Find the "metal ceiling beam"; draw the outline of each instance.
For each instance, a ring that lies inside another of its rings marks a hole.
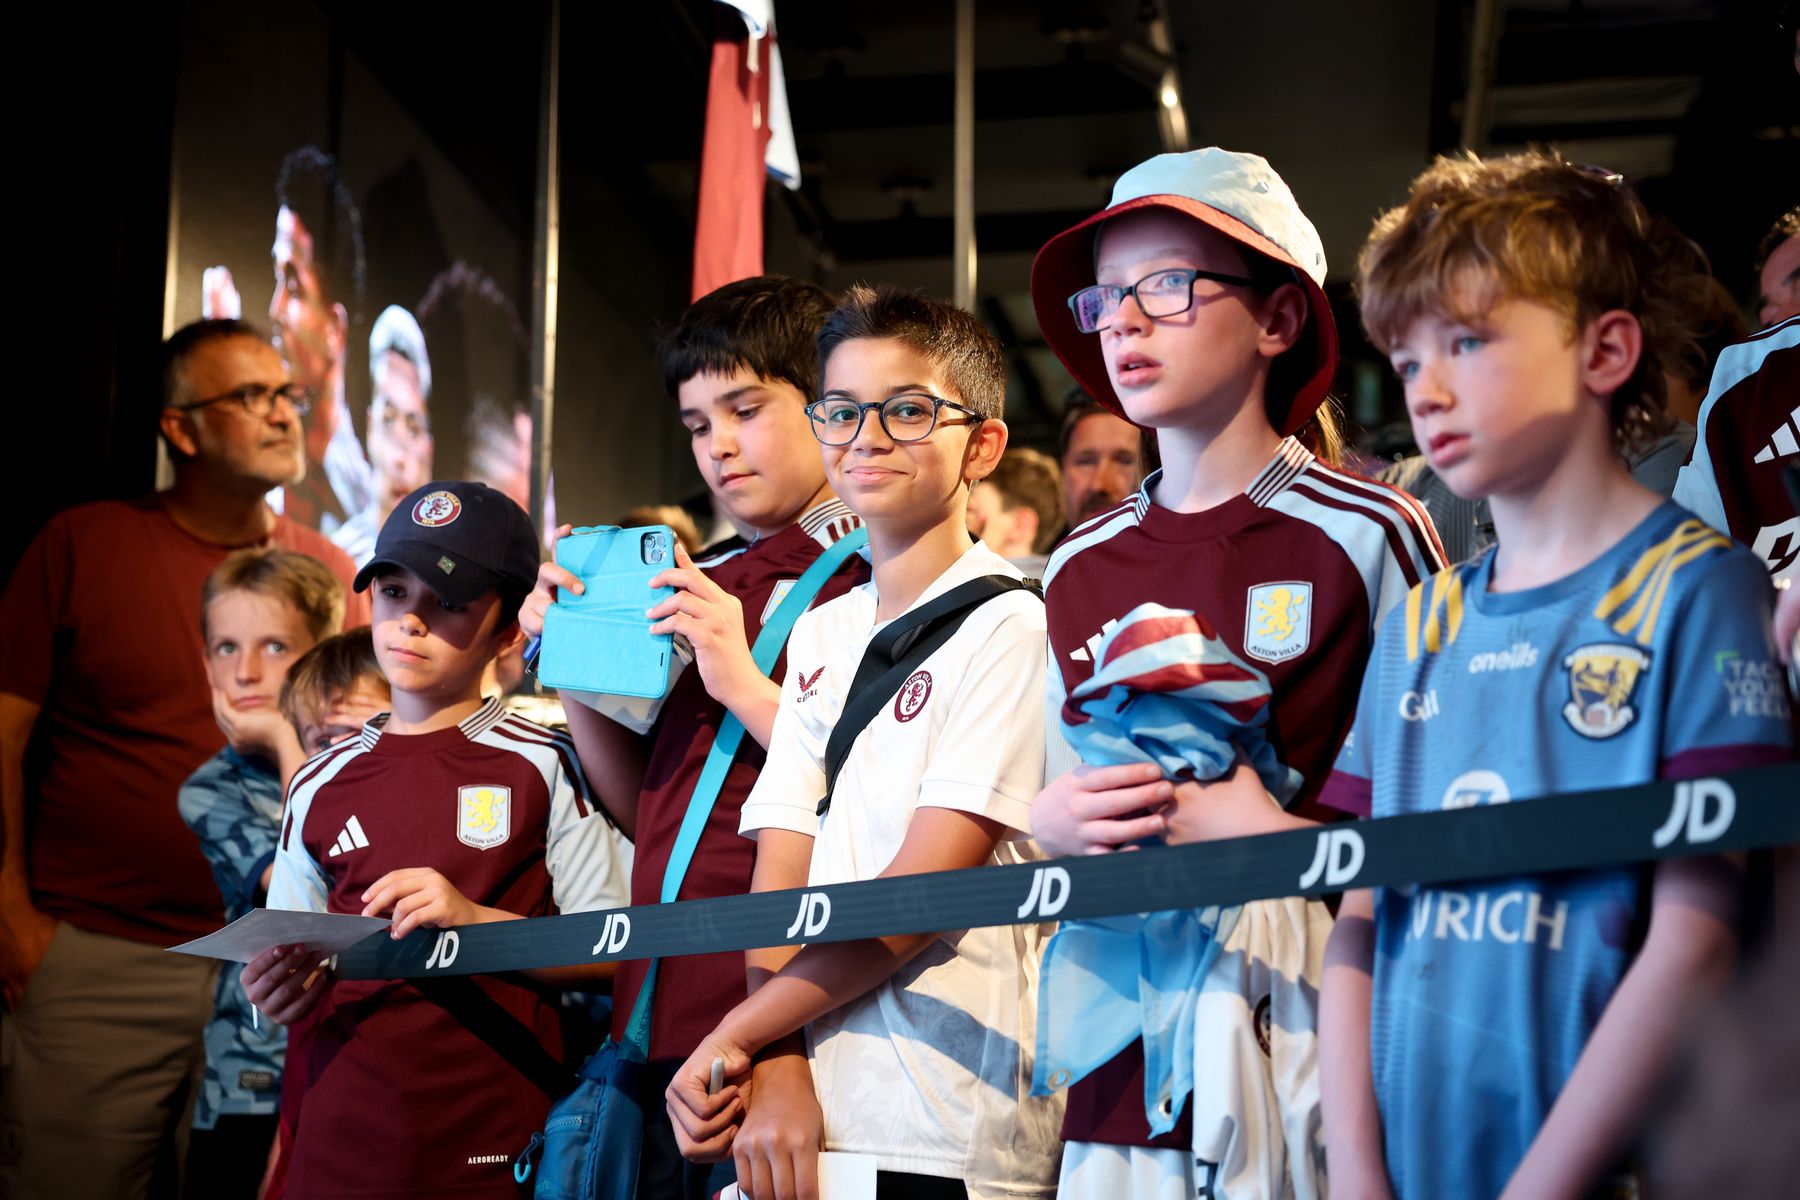
[[[977,250],[974,191],[975,59],[974,45],[975,33],[974,0],[956,0],[953,147],[953,300],[956,305],[967,310],[973,308],[977,282]]]

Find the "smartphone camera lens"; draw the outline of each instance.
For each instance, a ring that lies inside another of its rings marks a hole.
[[[667,540],[664,535],[658,532],[653,532],[643,535],[641,543],[642,560],[650,566],[663,562],[668,556]]]

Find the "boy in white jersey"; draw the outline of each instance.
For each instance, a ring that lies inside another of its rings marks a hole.
[[[985,601],[912,674],[853,741],[827,805],[826,748],[865,650],[878,630],[971,580],[1021,574],[966,532],[969,487],[991,471],[1005,448],[1003,355],[992,335],[967,313],[898,289],[853,287],[819,334],[823,397],[807,408],[833,488],[869,528],[873,581],[804,615],[796,625],[767,762],[743,811],[742,830],[758,837],[757,891],[1020,861],[1030,798],[1041,784],[1044,612],[1036,596],[1019,588]],[[882,1198],[1051,1195],[1057,1167],[1056,1104],[1026,1096],[1033,1031],[1031,996],[1042,931],[1035,925],[753,951],[747,956],[750,991],[677,1072],[666,1097],[688,1156],[734,1154],[740,1185],[758,1200],[816,1194],[816,1155],[822,1149],[873,1154]],[[705,1094],[712,1060],[723,1059],[728,1085],[714,1097]],[[793,1068],[779,1075],[766,1070],[773,1055]],[[754,1091],[741,1087],[758,1061]]]
[[[1624,457],[1654,429],[1665,404],[1665,365],[1678,348],[1680,282],[1646,236],[1647,214],[1621,181],[1538,153],[1489,160],[1441,159],[1415,181],[1406,204],[1379,217],[1358,265],[1364,323],[1403,381],[1414,432],[1434,471],[1461,497],[1489,497],[1498,545],[1416,588],[1384,625],[1362,689],[1355,729],[1326,791],[1325,802],[1378,817],[1505,802],[1767,764],[1790,756],[1789,712],[1769,631],[1769,585],[1751,554],[1631,479]],[[1617,1173],[1697,1004],[1730,975],[1742,865],[1732,857],[1667,860],[1650,873],[1626,867],[1347,894],[1330,945],[1322,1005],[1320,1050],[1333,1195],[1568,1197],[1636,1193]]]

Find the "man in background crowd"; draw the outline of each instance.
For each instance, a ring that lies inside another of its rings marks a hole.
[[[0,1195],[126,1197],[171,1194],[179,1177],[194,1093],[204,1068],[203,1029],[211,1012],[214,962],[166,953],[165,948],[212,931],[222,923],[221,895],[177,807],[178,788],[225,740],[215,717],[196,607],[206,578],[236,548],[271,544],[321,558],[348,587],[355,569],[323,536],[270,509],[265,495],[298,482],[304,470],[302,424],[310,399],[266,339],[241,321],[213,320],[189,324],[164,343],[159,428],[174,466],[174,487],[158,495],[79,506],[56,515],[30,544],[0,598],[0,831],[0,986],[8,1011],[0,1036]],[[367,599],[358,595],[345,616],[352,625],[368,621]]]
[[[1141,430],[1085,397],[1067,409],[1060,439],[1059,454],[1064,500],[1064,516],[1067,530],[1120,503],[1141,485],[1144,474]]]

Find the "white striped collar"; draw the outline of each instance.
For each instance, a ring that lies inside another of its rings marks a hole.
[[[495,695],[486,698],[481,708],[457,724],[457,728],[469,739],[473,739],[505,718],[508,714],[499,696]],[[391,716],[391,712],[383,712],[371,718],[363,727],[359,736],[361,742],[366,748],[373,749],[383,734]]]
[[[1259,507],[1264,507],[1278,495],[1316,459],[1293,435],[1282,440],[1271,460],[1245,490],[1245,494]]]
[[[481,708],[458,724],[458,728],[471,740],[509,715],[497,694],[486,698]]]
[[[1316,456],[1291,435],[1282,440],[1270,460],[1243,492],[1259,507],[1265,506],[1314,461]],[[1127,501],[1137,519],[1141,522],[1153,504],[1153,493],[1163,474],[1163,469],[1159,468],[1146,477],[1142,485]]]

